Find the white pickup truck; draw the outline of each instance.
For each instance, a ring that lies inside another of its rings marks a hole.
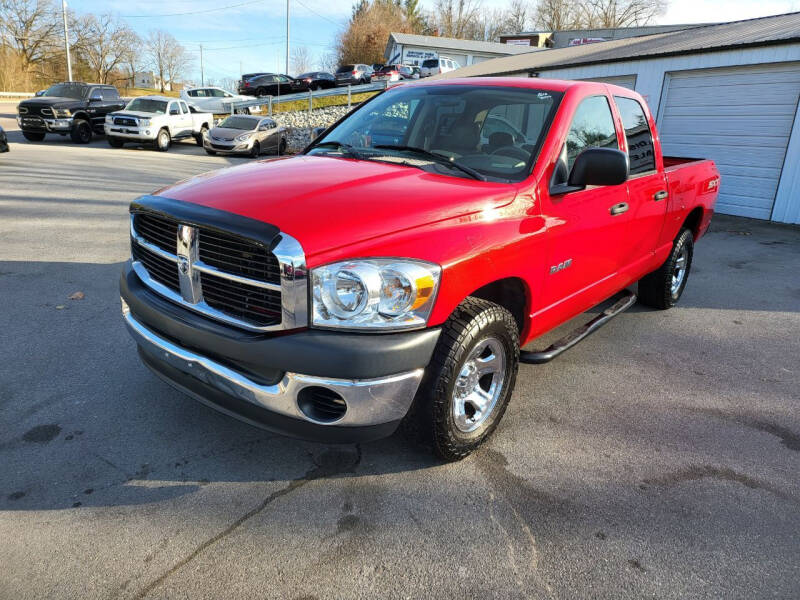
[[[193,137],[198,145],[202,146],[204,133],[213,125],[213,115],[209,113],[202,113],[183,100],[161,96],[142,96],[132,100],[124,110],[108,114],[105,119],[104,130],[109,144],[115,148],[120,148],[127,142],[152,144],[159,152],[168,150],[173,140]]]

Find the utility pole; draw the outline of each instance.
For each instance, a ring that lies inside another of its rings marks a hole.
[[[290,14],[290,0],[286,0],[286,55],[285,74],[289,76],[289,67],[290,53],[289,49],[290,45],[290,24],[289,20]]]
[[[64,40],[65,46],[67,67],[68,81],[72,81],[72,70],[71,63],[70,50],[68,36],[67,7],[66,0],[62,0],[62,10],[64,34]]]
[[[199,45],[200,53],[200,57],[201,79],[201,87],[205,87],[204,80],[204,75],[203,54],[203,45],[201,44]]]

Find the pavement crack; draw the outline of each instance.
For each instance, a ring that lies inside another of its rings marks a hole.
[[[137,600],[145,597],[164,582],[173,574],[192,561],[206,550],[232,533],[249,520],[263,511],[275,501],[282,497],[287,495],[315,480],[347,472],[354,473],[361,461],[362,455],[361,448],[357,445],[355,454],[338,449],[331,449],[325,452],[319,457],[315,457],[316,466],[312,468],[302,477],[290,481],[288,485],[270,494],[258,505],[237,519],[223,530],[201,544],[190,553],[142,589],[134,596]]]

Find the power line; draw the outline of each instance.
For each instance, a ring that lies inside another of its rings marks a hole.
[[[262,0],[250,0],[241,3],[200,10],[175,13],[149,14],[147,15],[120,15],[121,18],[153,18],[179,16],[184,16],[188,15],[201,14],[229,9],[262,2]]]
[[[342,24],[333,20],[323,15],[310,7],[306,4],[300,0],[296,0],[299,4],[305,8],[319,17],[337,26]]]

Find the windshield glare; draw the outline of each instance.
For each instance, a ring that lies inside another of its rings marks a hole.
[[[41,96],[56,97],[62,97],[76,99],[83,99],[88,88],[84,86],[80,86],[64,84],[56,84],[47,89]]]
[[[247,130],[247,131],[255,129],[258,119],[239,116],[228,116],[216,127],[243,130]]]
[[[136,98],[129,103],[126,107],[126,110],[162,114],[166,112],[167,103],[166,101],[141,98]]]
[[[465,173],[447,167],[447,160],[437,162],[436,155],[473,170],[491,181],[521,181],[529,174],[562,96],[560,92],[527,88],[463,85],[441,86],[401,86],[384,93],[363,105],[325,135],[317,140],[307,153],[314,154],[403,163],[442,174],[464,177]],[[403,149],[377,148],[386,145],[407,147]]]

